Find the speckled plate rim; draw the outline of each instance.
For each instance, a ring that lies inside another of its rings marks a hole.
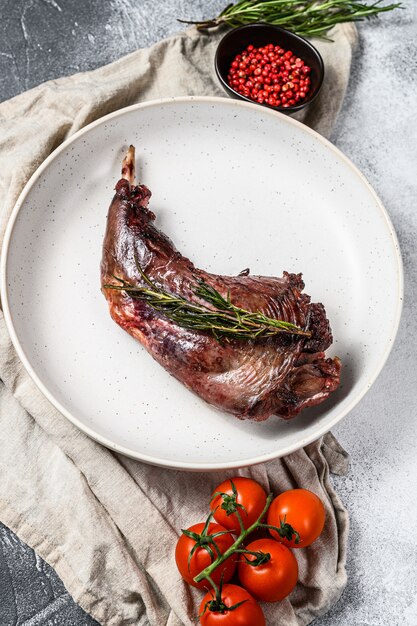
[[[333,418],[307,437],[301,437],[298,443],[290,445],[280,451],[249,458],[243,461],[204,463],[167,461],[161,458],[139,453],[135,450],[116,444],[87,426],[74,415],[63,407],[60,403],[41,381],[29,361],[22,347],[14,327],[12,311],[9,306],[7,282],[7,264],[9,248],[17,217],[29,193],[39,178],[58,155],[74,142],[93,129],[117,117],[145,108],[178,103],[200,103],[250,109],[260,112],[259,105],[221,97],[199,96],[186,96],[152,100],[120,109],[100,118],[76,132],[53,151],[37,169],[26,184],[19,197],[9,219],[5,234],[1,256],[1,296],[6,325],[17,353],[29,375],[46,398],[71,422],[79,429],[94,440],[110,449],[142,462],[171,469],[179,469],[191,471],[214,471],[224,469],[233,469],[254,465],[287,455],[307,445],[327,433],[355,407],[371,387],[377,378],[388,358],[398,331],[402,310],[404,288],[403,265],[399,244],[395,230],[386,210],[378,196],[366,178],[354,164],[333,144],[311,128],[277,111],[262,107],[262,114],[280,118],[283,123],[292,125],[321,143],[343,161],[362,182],[374,199],[384,219],[388,234],[392,241],[395,252],[397,283],[397,310],[388,340],[380,360],[370,376],[365,379],[362,386],[343,410],[335,414]]]

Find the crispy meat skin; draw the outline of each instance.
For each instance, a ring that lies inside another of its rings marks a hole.
[[[151,193],[144,185],[134,186],[123,178],[116,184],[116,192],[108,213],[101,268],[101,285],[115,283],[113,275],[135,284],[144,284],[136,265],[135,256],[146,274],[158,285],[168,291],[196,301],[193,289],[198,279],[203,279],[225,296],[229,291],[233,303],[248,310],[260,310],[267,316],[291,322],[312,331],[311,339],[280,334],[263,340],[236,340],[219,343],[212,335],[188,330],[175,324],[144,302],[134,299],[125,292],[103,289],[112,318],[124,329],[139,341],[160,364],[187,387],[209,403],[242,419],[266,420],[271,414],[289,419],[306,407],[321,403],[339,385],[340,359],[326,359],[324,353],[333,340],[323,305],[310,303],[310,297],[302,293],[304,286],[301,276],[284,272],[282,278],[242,275],[231,277],[210,274],[195,267],[191,261],[180,254],[169,239],[154,226],[155,215],[147,208]]]

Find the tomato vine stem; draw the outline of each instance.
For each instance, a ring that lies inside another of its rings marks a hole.
[[[219,557],[192,579],[197,583],[198,583],[205,579],[211,582],[211,575],[216,568],[224,562],[237,551],[244,542],[248,536],[250,534],[262,525],[261,519],[262,520],[267,512],[274,496],[271,492],[267,498],[264,508],[255,522],[247,529],[242,528],[241,533],[233,544]],[[279,529],[271,526],[275,530],[279,531]]]

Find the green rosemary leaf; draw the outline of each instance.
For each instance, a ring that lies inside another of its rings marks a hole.
[[[311,332],[287,321],[270,318],[258,311],[252,312],[235,306],[231,301],[230,292],[225,298],[212,286],[201,280],[197,281],[194,292],[198,298],[214,308],[210,308],[204,304],[192,302],[182,297],[163,290],[156,285],[144,272],[135,256],[136,263],[140,274],[146,286],[134,285],[116,276],[113,278],[120,284],[105,284],[102,288],[129,293],[132,298],[142,300],[180,326],[192,330],[209,332],[218,340],[267,338],[280,333],[297,336],[310,337]]]
[[[196,24],[199,29],[209,30],[223,23],[233,27],[259,22],[267,23],[280,26],[302,36],[329,39],[325,36],[331,28],[339,23],[359,21],[402,7],[400,2],[381,6],[381,0],[368,4],[351,0],[240,0],[234,4],[229,4],[217,17],[199,22],[188,22],[184,20],[178,21]]]

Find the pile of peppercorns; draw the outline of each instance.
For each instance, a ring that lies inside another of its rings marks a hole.
[[[285,50],[277,45],[270,44],[257,48],[252,45],[248,45],[243,52],[237,55],[232,62],[228,75],[228,85],[237,92],[261,104],[286,108],[299,104],[305,99],[310,89],[310,75],[311,69],[304,61],[289,50]]]

